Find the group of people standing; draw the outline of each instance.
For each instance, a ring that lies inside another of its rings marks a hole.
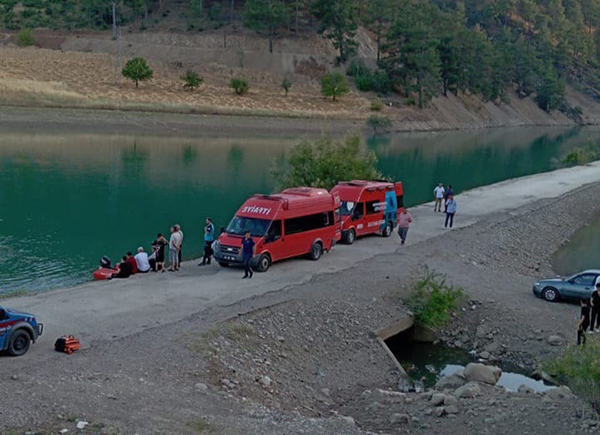
[[[434,208],[434,212],[442,212],[442,202],[444,206],[444,212],[446,216],[444,228],[452,228],[453,224],[454,216],[457,211],[457,203],[454,198],[452,185],[449,185],[446,190],[443,183],[439,183],[439,184],[433,191],[434,196],[435,200]]]
[[[600,332],[600,278],[596,280],[594,291],[589,299],[585,298],[580,300],[581,308],[581,312],[578,324],[577,345],[584,344],[585,346],[586,338],[585,334],[589,327],[588,333],[591,334],[595,332]]]

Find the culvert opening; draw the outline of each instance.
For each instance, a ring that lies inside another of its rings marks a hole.
[[[543,392],[557,387],[541,380],[535,380],[527,375],[532,372],[515,365],[504,362],[488,362],[477,358],[474,351],[470,353],[462,349],[448,347],[440,344],[434,344],[432,340],[423,340],[424,331],[420,330],[418,326],[414,325],[383,340],[388,349],[407,374],[409,383],[408,389],[418,391],[433,387],[440,378],[454,374],[462,370],[468,363],[477,362],[499,366],[502,370],[502,375],[497,385],[502,386],[509,391],[517,391],[522,384],[532,389],[536,392]]]

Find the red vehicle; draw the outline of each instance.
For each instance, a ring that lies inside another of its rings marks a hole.
[[[278,194],[270,195],[256,195],[248,199],[240,208],[225,231],[220,236],[214,246],[214,257],[221,266],[242,264],[241,242],[246,231],[250,231],[255,243],[256,250],[251,264],[258,272],[264,272],[276,261],[308,254],[312,260],[319,260],[323,253],[330,250],[341,237],[341,228],[339,214],[340,201],[338,197],[324,189],[308,188],[289,188]]]
[[[397,224],[398,214],[403,209],[403,187],[401,182],[394,183],[390,182],[354,180],[349,182],[341,182],[332,189],[331,193],[339,196],[341,201],[342,239],[344,243],[351,244],[355,241],[357,236],[378,233],[385,237],[389,237]]]

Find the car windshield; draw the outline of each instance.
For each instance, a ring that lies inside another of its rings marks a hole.
[[[226,234],[243,236],[248,230],[253,237],[263,237],[272,222],[269,220],[234,216],[227,228]]]
[[[347,216],[351,215],[355,207],[356,203],[357,202],[347,201],[343,201],[342,200],[340,209],[342,217],[343,216]]]

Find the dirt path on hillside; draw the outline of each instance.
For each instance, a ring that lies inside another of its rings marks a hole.
[[[435,415],[427,393],[395,396],[377,392],[379,388],[397,389],[398,371],[373,334],[407,313],[401,301],[425,267],[446,275],[449,282],[464,288],[471,307],[444,332],[480,354],[494,343],[493,357],[532,367],[537,361],[559,353],[572,338],[577,307],[569,304],[550,304],[531,296],[531,282],[551,272],[548,257],[579,227],[592,220],[600,210],[600,183],[594,184],[489,216],[468,227],[460,228],[386,254],[363,260],[350,269],[316,275],[308,282],[241,300],[230,305],[214,305],[175,323],[150,326],[142,332],[120,338],[96,341],[93,347],[70,357],[52,353],[39,360],[34,352],[21,359],[3,359],[0,368],[0,395],[12,398],[4,403],[0,423],[1,433],[54,432],[66,428],[74,431],[77,420],[89,422],[94,433],[119,434],[216,433],[239,434],[349,434],[373,431],[384,433],[481,433],[504,434],[517,428],[520,433],[588,433],[598,426],[581,412],[586,406],[574,397],[505,392],[498,388],[486,390],[474,399],[459,399],[456,412],[445,417]],[[552,334],[563,337],[562,346],[550,346],[545,339]],[[491,337],[480,338],[475,332],[482,323],[490,328]],[[392,414],[408,415],[407,424],[393,423]],[[357,241],[357,248],[376,240],[372,238]],[[443,218],[430,212],[433,219]]]

